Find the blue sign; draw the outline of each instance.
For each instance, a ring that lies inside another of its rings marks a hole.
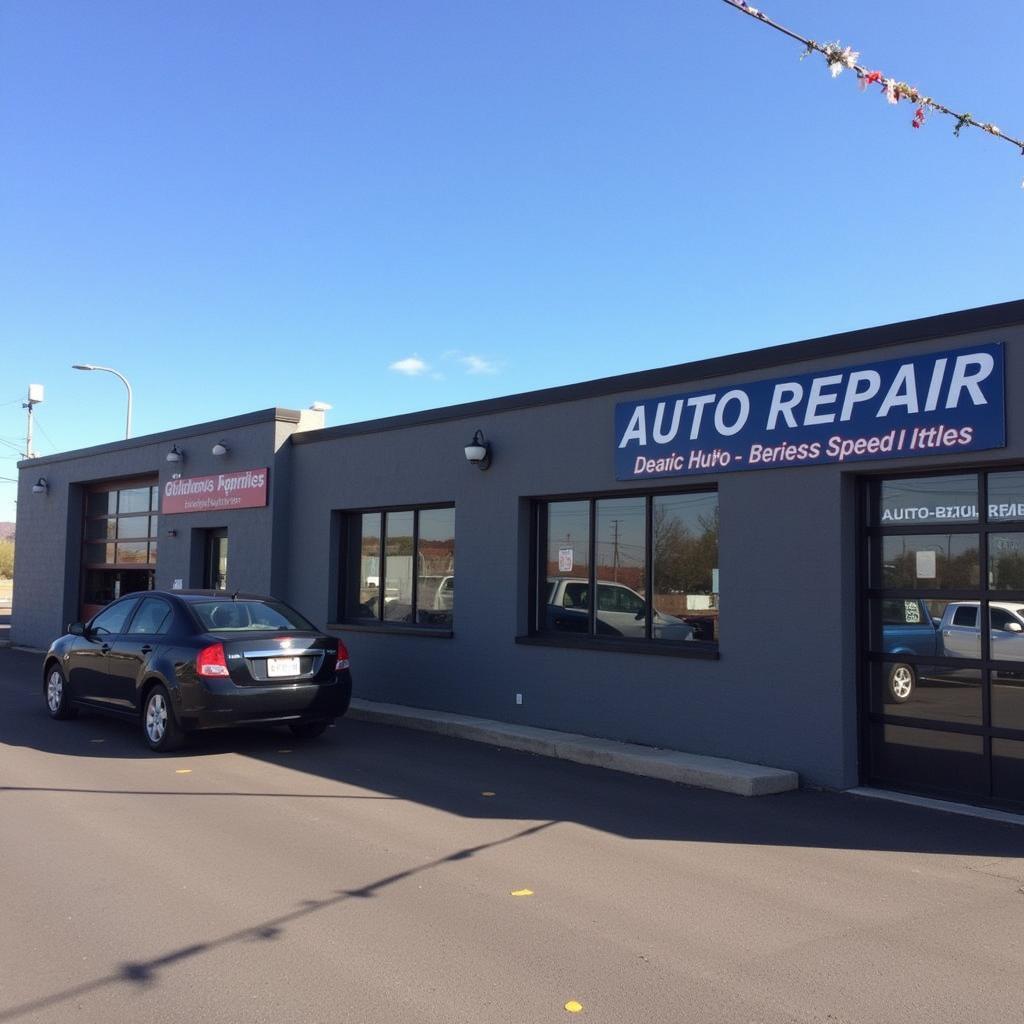
[[[952,351],[780,378],[616,405],[616,479],[630,480],[943,454],[1005,447],[1004,366],[1001,342]]]

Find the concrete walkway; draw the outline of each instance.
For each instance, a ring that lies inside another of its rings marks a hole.
[[[799,778],[796,772],[725,759],[651,747],[413,707],[357,699],[353,699],[349,716],[373,722],[397,725],[614,770],[742,796],[761,796],[798,789]]]

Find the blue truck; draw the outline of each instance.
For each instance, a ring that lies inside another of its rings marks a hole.
[[[917,598],[903,599],[882,599],[881,606],[883,651],[888,654],[898,655],[902,654],[928,657],[942,654],[941,636],[938,622],[932,618],[924,601]],[[887,698],[894,703],[904,703],[909,700],[917,683],[917,671],[913,665],[897,661],[890,665],[886,682]]]

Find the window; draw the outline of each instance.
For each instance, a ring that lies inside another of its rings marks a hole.
[[[351,513],[347,517],[347,555],[341,576],[344,584],[342,606],[345,619],[356,623],[452,629],[455,596],[454,551],[455,510],[452,506]]]
[[[952,625],[975,628],[977,624],[978,608],[969,606],[961,606],[956,609],[952,621]]]
[[[682,644],[718,642],[718,493],[703,491],[538,502],[537,606],[533,632],[546,635],[569,634],[609,641],[672,642]]]
[[[866,646],[862,692],[867,758],[864,772],[869,781],[944,795],[959,795],[1019,807],[1024,805],[1024,773],[1015,769],[1013,759],[1024,746],[1024,671],[1024,470],[999,470],[941,473],[864,481]]]
[[[90,623],[90,631],[95,635],[102,636],[120,634],[137,603],[137,599],[132,598],[116,603],[96,616]]]
[[[103,605],[129,593],[153,589],[158,535],[159,489],[150,479],[94,485],[86,495],[82,551],[83,569],[80,613],[84,619],[95,614]]]
[[[138,610],[131,622],[128,634],[157,635],[165,634],[170,625],[172,616],[170,606],[164,601],[151,597],[147,597],[142,599]]]

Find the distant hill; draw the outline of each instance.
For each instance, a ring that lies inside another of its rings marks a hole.
[[[15,528],[16,524],[13,522],[0,522],[0,539],[13,539],[15,536]]]

